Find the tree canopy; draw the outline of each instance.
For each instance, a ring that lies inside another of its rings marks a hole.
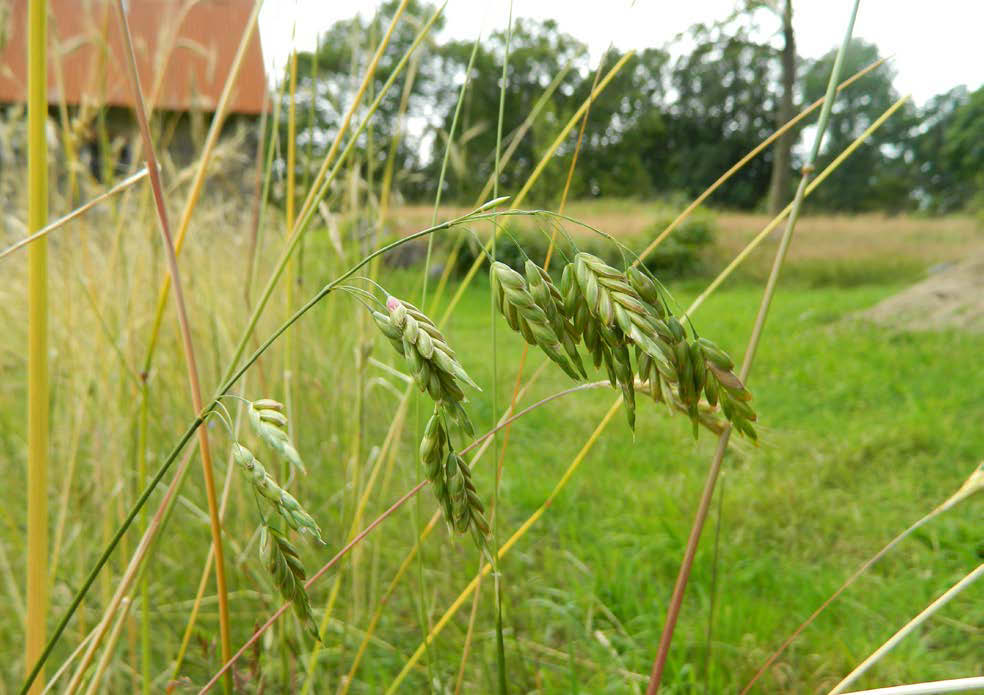
[[[779,21],[776,30],[762,27],[761,2],[752,4],[717,24],[695,26],[667,46],[647,49],[636,54],[592,104],[570,193],[574,197],[649,197],[681,193],[694,196],[776,129],[784,92],[781,12],[766,12],[766,21]],[[908,103],[861,146],[817,192],[809,204],[816,208],[854,212],[868,210],[950,212],[980,202],[984,161],[984,91],[955,88],[928,101],[921,109]],[[527,178],[560,127],[589,96],[598,70],[606,71],[623,56],[612,48],[593,66],[585,43],[560,31],[555,22],[518,19],[513,23],[503,126],[503,146],[514,150],[500,178],[501,190],[515,190]],[[475,43],[471,40],[440,40],[440,19],[429,41],[414,55],[413,64],[382,102],[371,133],[360,140],[360,162],[379,171],[394,144],[394,186],[405,199],[427,199],[434,194],[457,99]],[[333,134],[396,4],[390,1],[369,21],[358,17],[335,23],[322,37],[317,51],[298,54],[297,118],[308,119],[299,148],[316,156]],[[501,30],[479,40],[462,110],[451,144],[445,201],[473,202],[493,172],[501,74],[507,36]],[[884,64],[838,95],[819,164],[826,165],[898,99],[892,68]],[[740,209],[764,207],[769,192],[773,153],[769,151],[758,157],[715,194],[714,204]],[[413,0],[381,60],[369,95],[376,94],[434,7]],[[815,61],[796,58],[793,98],[795,111],[823,95],[834,57],[834,50]],[[530,195],[538,202],[550,203],[563,188],[578,134],[575,129]],[[877,46],[855,38],[847,52],[843,75],[853,74],[881,57]],[[792,174],[802,165],[803,147],[794,147],[788,166]]]

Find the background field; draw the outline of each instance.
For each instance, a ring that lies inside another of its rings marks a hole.
[[[984,335],[892,332],[851,319],[853,314],[898,291],[932,266],[964,256],[984,240],[972,218],[804,218],[750,383],[760,415],[762,444],[734,446],[697,561],[668,675],[666,693],[730,692],[741,686],[770,651],[863,560],[959,486],[984,451],[984,403],[972,385],[980,380]],[[644,683],[713,443],[707,431],[693,444],[688,423],[641,397],[635,437],[619,414],[561,495],[503,563],[507,657],[517,692],[638,692]],[[62,562],[52,601],[57,614],[118,518],[136,485],[131,463],[134,384],[120,365],[137,363],[159,278],[151,229],[135,238],[119,233],[140,201],[137,196],[55,241],[53,361],[58,381],[52,417],[87,428],[59,427],[54,438],[52,504],[69,481]],[[297,441],[312,473],[293,488],[318,518],[332,547],[341,544],[352,517],[351,468],[358,459],[365,475],[396,406],[400,380],[368,364],[367,431],[356,460],[352,442],[339,437],[357,416],[350,387],[360,320],[373,347],[372,357],[402,370],[402,362],[368,325],[358,304],[339,294],[318,308],[294,329],[302,364],[292,409]],[[794,645],[767,677],[761,692],[817,692],[830,685],[920,608],[980,561],[979,506],[972,502],[918,533],[857,585]],[[614,396],[608,389],[574,394],[534,412],[513,425],[504,466],[501,530],[506,537],[542,502]],[[422,568],[411,571],[392,598],[352,691],[374,693],[388,684],[420,638],[417,601],[437,617],[472,577],[478,558],[470,541],[451,543],[440,526],[426,543]],[[240,258],[248,241],[215,223],[236,218],[233,209],[206,208],[193,231],[200,240],[184,257],[205,389],[212,387],[244,320]],[[342,569],[343,598],[318,661],[320,687],[332,691],[348,667],[376,601],[436,503],[426,493],[387,522]],[[182,631],[209,541],[198,469],[194,469],[151,569],[154,662],[161,686]],[[972,588],[871,673],[865,684],[950,677],[983,669],[982,588]],[[233,478],[228,531],[234,633],[240,642],[278,602],[255,558],[255,512],[238,473]],[[21,266],[10,264],[1,311],[0,366],[7,392],[0,407],[0,441],[8,490],[23,488],[23,307],[9,296],[21,281]],[[491,424],[491,354],[487,281],[479,279],[449,323],[448,338],[484,392],[469,394],[479,430]],[[754,283],[771,253],[768,244],[694,318],[738,359],[762,290]],[[467,622],[469,601],[412,675],[406,690],[419,692],[427,681],[453,684]],[[365,512],[372,519],[416,480],[413,432],[428,405],[410,406],[407,428],[390,471]],[[494,633],[490,582],[484,582],[467,685],[475,693],[492,689]],[[190,418],[184,389],[167,389],[152,409],[151,470]],[[218,667],[215,603],[210,589],[184,671],[189,683],[200,683]],[[22,574],[23,504],[3,505],[5,602],[15,608],[22,600],[14,578]],[[343,266],[324,229],[313,233],[303,253],[300,296],[308,296]],[[644,225],[651,212],[643,204],[572,205],[570,213],[617,233]],[[720,240],[706,252],[708,269],[729,255],[763,222],[757,215],[719,214]],[[497,326],[499,408],[510,395],[523,344],[500,320]],[[16,683],[20,669],[18,611],[4,611],[0,633],[6,685]],[[173,319],[167,319],[153,383],[180,383],[182,370]],[[116,692],[129,689],[137,658],[132,625],[105,682]],[[113,585],[106,574],[59,654],[63,658],[96,618]],[[269,385],[283,360],[275,350],[248,379],[247,396],[278,395]],[[388,290],[410,299],[419,296],[419,272],[391,270],[384,277]],[[547,368],[520,406],[568,386],[559,370]],[[280,664],[279,650],[268,645],[241,666],[243,688],[259,688],[249,662]],[[670,284],[683,308],[709,278],[701,272]],[[409,207],[393,214],[407,230],[426,224],[424,210]],[[212,426],[221,480],[225,475],[226,435]],[[486,496],[491,484],[489,454],[477,466],[476,483]],[[325,604],[333,573],[311,592],[317,614]],[[304,546],[304,561],[314,568],[330,554]],[[69,256],[75,242],[87,250],[80,263]],[[544,359],[531,351],[527,375]],[[710,652],[706,630],[714,606]]]

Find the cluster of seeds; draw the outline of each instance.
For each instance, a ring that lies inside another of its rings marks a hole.
[[[526,278],[499,261],[491,264],[492,289],[498,306],[508,324],[532,345],[537,345],[575,381],[586,376],[576,344],[582,342],[597,369],[603,366],[613,387],[622,389],[629,424],[634,430],[636,409],[635,380],[648,385],[655,400],[680,403],[694,424],[695,436],[702,417],[700,402],[702,394],[712,409],[719,404],[722,413],[739,432],[754,440],[757,436],[751,424],[757,417],[748,403],[751,395],[734,372],[732,359],[710,341],[694,334],[692,340],[678,319],[671,315],[657,283],[643,271],[633,266],[623,273],[593,255],[581,252],[563,270],[559,290],[551,281],[548,273],[531,261],[525,263]],[[629,346],[636,353],[634,366]]]
[[[477,384],[467,375],[445,337],[425,314],[411,304],[391,296],[386,301],[387,314],[373,310],[373,317],[381,331],[401,355],[405,357],[414,379],[421,391],[428,394],[435,404],[434,411],[426,426],[419,451],[427,476],[450,530],[463,534],[470,531],[479,547],[485,549],[490,526],[484,515],[484,507],[472,482],[469,467],[454,450],[446,423],[447,419],[454,420],[469,437],[475,433],[462,403],[466,400],[458,380],[478,389]]]
[[[490,527],[485,515],[484,507],[472,482],[470,469],[464,460],[454,451],[439,408],[434,411],[426,426],[419,450],[426,474],[443,512],[445,520],[450,530],[463,534],[470,530],[479,548],[485,548],[490,532]]]
[[[306,574],[297,550],[284,533],[269,523],[260,508],[262,518],[260,545],[261,558],[282,597],[291,603],[297,615],[306,628],[316,639],[321,640],[304,585]],[[244,472],[256,495],[258,505],[262,507],[261,500],[274,509],[286,521],[286,526],[299,533],[308,535],[321,545],[326,545],[319,525],[294,497],[277,483],[251,451],[237,441],[232,446],[233,460]],[[300,457],[290,441],[286,431],[288,423],[283,404],[271,399],[262,399],[247,403],[248,422],[259,438],[299,470],[304,471]]]
[[[405,357],[414,379],[421,391],[427,393],[435,403],[469,435],[474,435],[473,427],[462,405],[465,397],[458,380],[480,390],[458,361],[446,338],[426,315],[411,304],[391,296],[386,303],[388,314],[373,310],[373,317],[381,331],[401,355]]]
[[[306,572],[299,558],[296,547],[279,531],[265,523],[261,528],[260,543],[260,555],[283,598],[291,603],[296,614],[302,623],[317,641],[321,639],[304,584],[306,577]]]
[[[569,336],[564,325],[559,332],[542,306],[534,297],[524,277],[502,262],[493,262],[491,268],[492,289],[499,309],[513,330],[519,332],[530,345],[538,346],[571,377],[576,380],[582,377],[571,363],[562,341],[564,336]],[[543,305],[556,309],[552,283],[545,274],[535,273],[536,286]],[[559,291],[556,296],[559,300]]]
[[[261,464],[247,448],[236,442],[233,446],[233,459],[245,472],[251,484],[260,497],[267,501],[285,520],[290,527],[296,531],[310,535],[321,544],[325,545],[320,528],[311,515],[306,512],[292,495],[278,485]]]
[[[252,428],[263,441],[292,465],[302,472],[306,472],[299,455],[289,439],[287,432],[287,420],[282,403],[271,399],[261,399],[254,402],[248,402],[247,409],[248,419]]]

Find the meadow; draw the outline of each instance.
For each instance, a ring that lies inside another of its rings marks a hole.
[[[388,26],[339,23],[352,55],[333,57],[327,84],[348,107],[319,123],[316,54],[294,55],[248,158],[219,133],[240,62],[237,57],[195,160],[183,170],[159,150],[162,120],[148,117],[126,7],[116,2],[117,20],[143,169],[23,252],[24,236],[106,187],[87,177],[74,148],[96,110],[60,108],[62,149],[47,150],[45,3],[31,2],[25,184],[4,170],[0,188],[14,213],[4,217],[0,295],[0,469],[9,495],[0,518],[0,693],[83,692],[377,692],[720,693],[754,687],[762,693],[842,692],[848,687],[965,676],[982,670],[981,547],[971,495],[984,487],[980,356],[984,335],[939,324],[878,327],[859,312],[981,251],[984,232],[974,216],[820,215],[804,200],[849,161],[886,148],[859,148],[908,101],[891,94],[867,126],[820,153],[837,90],[882,64],[844,68],[858,3],[825,78],[825,94],[775,132],[741,142],[745,156],[685,210],[687,199],[573,201],[588,179],[572,184],[580,152],[604,175],[604,154],[582,138],[598,99],[634,54],[610,55],[573,104],[538,119],[567,66],[503,140],[507,97],[527,96],[509,74],[510,19],[497,88],[498,55],[472,44],[456,103],[443,130],[444,156],[408,175],[398,122],[410,114],[417,54],[443,10],[394,2]],[[700,205],[784,132],[820,108],[796,194],[776,218]],[[962,593],[944,608],[931,605],[899,646],[858,680],[847,673],[957,579]],[[809,613],[894,537],[897,544],[777,657],[769,656]],[[496,130],[457,125],[463,102],[479,95],[498,106]],[[474,208],[440,207],[442,191],[465,171],[454,201],[478,195]],[[461,147],[483,132],[484,163],[469,171]],[[401,206],[403,189],[434,200],[434,206]],[[256,3],[241,37],[241,58],[259,17]],[[399,107],[387,93],[409,64]],[[531,34],[517,22],[517,65]],[[585,374],[577,345],[600,367]],[[312,96],[304,131],[299,94]]]
[[[854,319],[853,314],[895,293],[931,266],[961,257],[984,238],[972,218],[805,218],[750,383],[759,415],[761,445],[733,445],[696,561],[666,679],[666,693],[733,692],[747,681],[769,652],[861,562],[958,487],[984,450],[984,404],[973,389],[984,336],[959,332],[891,332]],[[705,430],[694,443],[687,419],[640,395],[635,435],[619,413],[544,514],[502,561],[504,630],[511,683],[517,692],[638,692],[642,689],[715,438]],[[53,420],[65,423],[53,436],[51,499],[61,529],[51,601],[62,608],[138,488],[133,462],[136,374],[160,279],[152,234],[128,235],[128,215],[149,202],[134,194],[53,238]],[[377,462],[388,424],[398,411],[405,367],[356,301],[334,295],[291,329],[299,366],[290,410],[295,440],[310,471],[290,488],[318,519],[331,548],[342,543],[354,518],[352,487],[386,464],[362,518],[373,519],[420,478],[414,454],[427,403],[411,400],[399,445]],[[919,531],[870,572],[796,641],[760,684],[761,692],[822,692],[914,613],[979,562],[984,550],[974,529],[979,514],[971,502]],[[607,386],[566,396],[515,421],[504,444],[499,531],[506,538],[541,505],[615,396]],[[366,622],[436,503],[426,494],[401,509],[310,592],[318,616],[337,576],[342,592],[317,660],[317,692],[336,690],[365,634]],[[350,691],[381,692],[421,640],[421,616],[430,626],[474,575],[479,558],[470,540],[451,541],[440,523],[388,602]],[[201,241],[186,251],[189,303],[205,386],[215,385],[245,319],[241,259],[249,254],[232,205],[207,204],[192,230]],[[209,540],[206,504],[194,467],[148,574],[154,684],[163,687],[182,636]],[[873,670],[863,684],[937,678],[981,671],[981,588],[972,588]],[[218,478],[231,484],[226,523],[232,628],[240,643],[278,603],[255,558],[255,512],[242,476],[228,470],[228,439],[213,420]],[[0,438],[8,490],[24,486],[22,415],[25,409],[23,307],[11,296],[22,280],[20,264],[7,265],[2,366],[7,392],[0,414]],[[478,431],[491,427],[493,376],[488,284],[481,274],[451,318],[445,334],[483,391],[468,394]],[[739,359],[762,291],[754,269],[770,255],[768,244],[693,317]],[[454,686],[469,619],[470,600],[454,617],[404,684],[407,691]],[[285,646],[269,641],[240,664],[236,681],[248,692],[298,678],[307,647],[288,629]],[[494,689],[494,603],[486,580],[477,607],[473,651],[462,680],[468,692]],[[215,594],[208,589],[179,682],[199,685],[219,667]],[[147,449],[152,471],[191,415],[183,388],[156,391]],[[324,229],[312,231],[299,267],[298,296],[307,297],[346,265]],[[3,506],[3,569],[7,606],[22,607],[23,505]],[[132,613],[103,683],[117,693],[137,683],[140,631]],[[496,316],[497,393],[500,412],[512,393],[524,343]],[[645,204],[573,204],[572,213],[616,231],[638,225],[651,213]],[[113,591],[111,573],[105,573],[70,631],[58,664],[91,627]],[[719,241],[706,251],[708,268],[760,223],[756,216],[721,213]],[[251,399],[275,395],[284,352],[276,348],[261,359],[242,393]],[[150,384],[181,383],[178,334],[168,321]],[[19,679],[19,609],[3,612],[4,693]],[[408,299],[420,297],[420,271],[393,269],[381,276],[389,292]],[[551,364],[517,403],[522,407],[571,385]],[[851,233],[862,238],[845,267],[816,261]],[[701,274],[669,283],[676,302],[685,307],[709,279]],[[492,484],[490,451],[476,466],[475,485],[487,496]],[[305,563],[316,568],[326,553],[303,545]],[[527,379],[545,358],[531,350],[522,375]],[[352,387],[359,369],[368,384],[362,403]],[[273,252],[279,240],[271,229],[258,256]],[[418,211],[396,209],[393,217],[411,225]],[[111,562],[118,572],[129,555],[126,547]],[[857,268],[868,268],[872,281],[859,280]],[[272,317],[257,330],[263,336],[274,326]]]

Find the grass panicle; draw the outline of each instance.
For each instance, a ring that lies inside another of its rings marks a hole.
[[[307,473],[302,460],[289,438],[287,431],[288,420],[285,414],[285,406],[280,402],[270,399],[261,399],[247,404],[248,420],[253,430],[261,440],[302,473]]]
[[[260,546],[261,558],[283,598],[291,604],[298,618],[314,639],[320,642],[321,638],[304,585],[306,573],[296,548],[282,533],[272,526],[265,524],[261,527]]]
[[[232,452],[234,461],[246,473],[253,488],[259,496],[268,501],[285,520],[290,527],[300,533],[309,535],[320,544],[326,545],[320,528],[314,518],[304,510],[296,499],[276,483],[263,466],[248,449],[240,444],[234,443]]]
[[[486,549],[490,531],[489,523],[485,516],[485,510],[472,481],[470,469],[458,453],[454,451],[440,406],[435,406],[435,410],[426,424],[419,448],[420,457],[425,469],[425,474],[431,485],[440,506],[449,530],[461,534],[471,531],[479,548]]]

